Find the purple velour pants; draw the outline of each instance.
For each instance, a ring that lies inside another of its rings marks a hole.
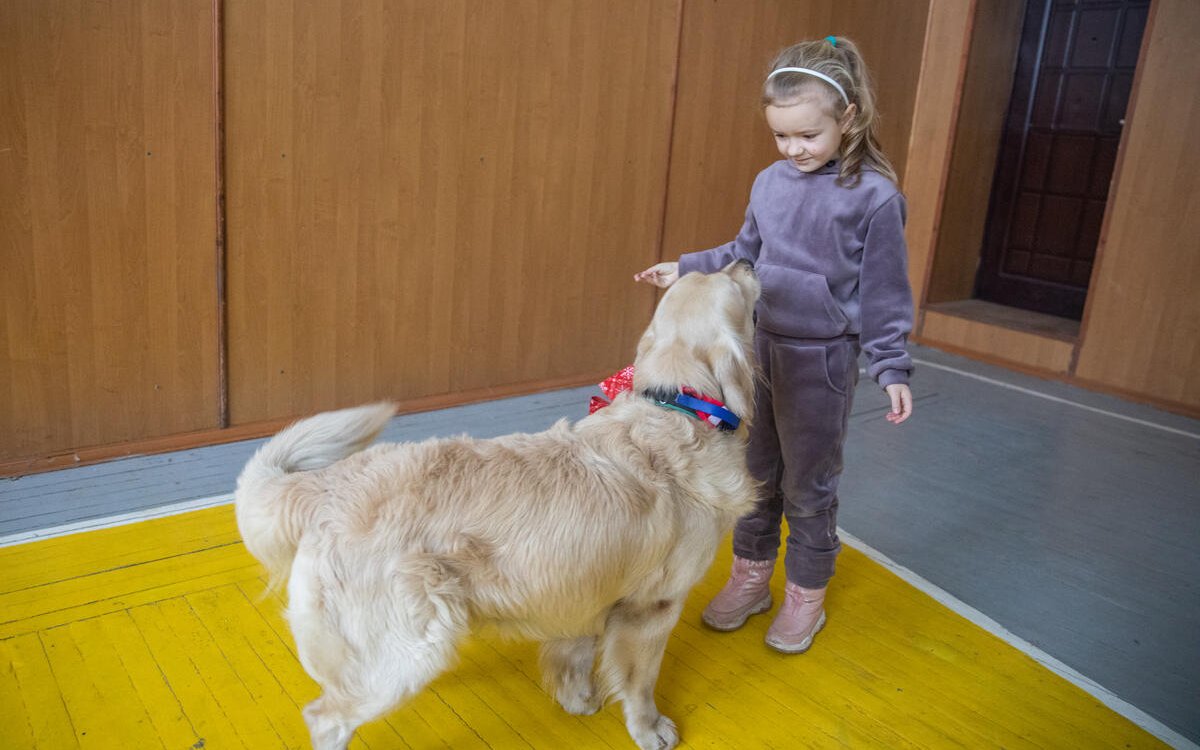
[[[854,391],[859,376],[858,361],[859,346],[856,336],[824,340],[798,339],[777,335],[759,329],[756,334],[756,352],[763,376],[756,393],[755,415],[749,435],[748,464],[752,475],[762,483],[757,508],[739,520],[734,530],[733,549],[736,556],[754,560],[775,560],[779,550],[782,515],[788,519],[789,532],[784,563],[788,581],[806,588],[823,588],[833,575],[840,544],[836,531],[837,488],[843,466],[843,448]]]

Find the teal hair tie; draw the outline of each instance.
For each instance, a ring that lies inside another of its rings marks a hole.
[[[835,36],[828,36],[824,38],[829,41],[831,45],[832,46],[836,48],[837,44],[837,41]]]

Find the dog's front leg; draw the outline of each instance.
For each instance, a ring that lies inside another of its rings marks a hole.
[[[680,615],[683,602],[665,599],[646,604],[621,603],[613,608],[606,623],[602,644],[602,672],[606,681],[622,701],[628,731],[641,750],[669,750],[678,744],[679,736],[673,721],[659,713],[654,698],[654,692],[667,640]]]
[[[587,715],[594,713],[601,707],[601,697],[594,685],[593,674],[596,646],[596,637],[581,637],[581,638],[546,641],[541,648],[541,661],[546,689],[554,694],[561,706],[570,714]]]

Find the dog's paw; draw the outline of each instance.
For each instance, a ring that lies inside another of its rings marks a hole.
[[[670,750],[678,745],[679,737],[677,729],[673,721],[665,716],[659,715],[657,719],[644,729],[637,732],[630,727],[630,733],[640,750]]]
[[[596,713],[601,706],[601,701],[591,684],[577,684],[559,688],[556,692],[556,699],[567,713],[575,715],[590,715]]]

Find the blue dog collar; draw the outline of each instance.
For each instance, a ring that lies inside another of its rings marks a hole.
[[[704,395],[687,386],[683,386],[677,391],[665,390],[648,390],[640,394],[663,408],[677,411],[707,423],[711,427],[724,431],[735,431],[740,425],[742,420],[721,402]]]
[[[740,419],[730,411],[722,406],[679,392],[674,399],[674,403],[695,412],[697,417],[722,430],[730,431],[736,430],[740,423]]]

